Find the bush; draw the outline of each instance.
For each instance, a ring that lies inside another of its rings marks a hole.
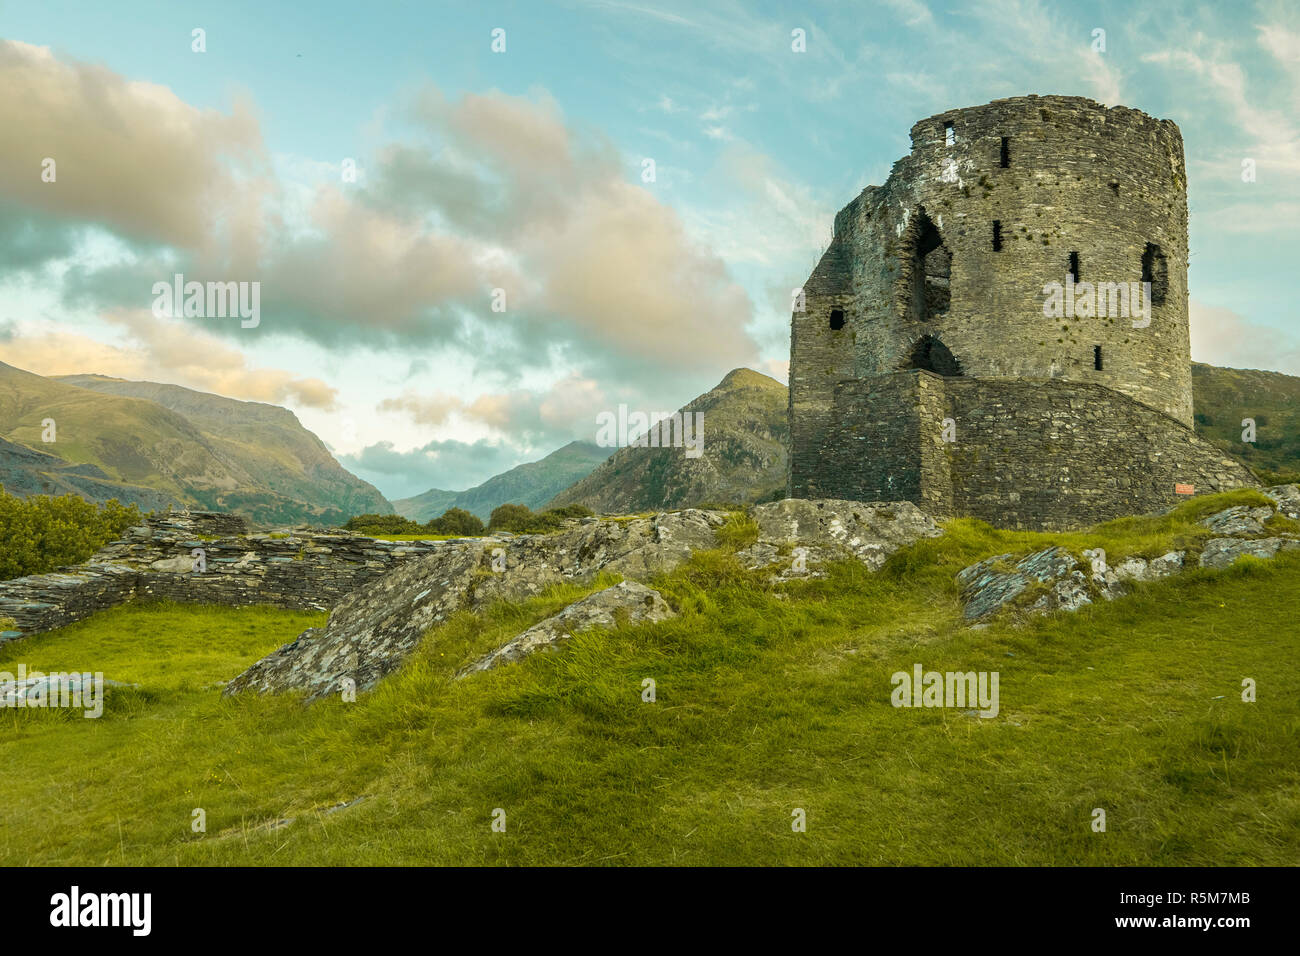
[[[144,517],[136,505],[124,506],[114,498],[100,507],[72,494],[60,496],[33,496],[25,500],[9,494],[0,488],[0,580],[7,580],[32,574],[46,573],[58,567],[82,562],[104,545],[120,537],[127,528],[143,523]]]
[[[445,512],[440,518],[432,519],[425,525],[426,530],[432,533],[443,535],[474,536],[483,534],[485,530],[483,522],[475,515],[463,509],[454,507]]]
[[[512,504],[504,504],[491,511],[488,527],[491,532],[501,530],[518,533],[526,532],[538,517],[526,505]]]
[[[1300,483],[1300,472],[1284,470],[1272,471],[1263,468],[1255,469],[1255,474],[1265,486],[1273,486],[1285,484]]]
[[[567,519],[591,516],[593,512],[581,505],[572,505],[539,513],[535,513],[525,505],[513,504],[503,504],[491,512],[488,527],[489,531],[506,531],[516,533],[544,533],[559,529]]]
[[[591,509],[579,504],[572,504],[553,509],[549,509],[546,513],[556,515],[563,519],[571,519],[593,517],[594,513]]]
[[[399,515],[365,514],[351,518],[343,525],[343,529],[363,534],[370,535],[419,534],[425,530],[420,524]]]

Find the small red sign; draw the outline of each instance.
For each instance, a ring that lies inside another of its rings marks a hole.
[[[1194,495],[1194,486],[1190,484],[1176,483],[1175,488],[1176,494],[1185,495]]]

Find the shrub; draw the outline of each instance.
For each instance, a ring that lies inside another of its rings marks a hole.
[[[753,518],[742,512],[735,512],[730,515],[722,526],[716,531],[716,538],[720,547],[725,550],[734,551],[742,550],[751,546],[757,542],[760,530]]]
[[[342,527],[346,530],[368,535],[407,534],[419,534],[425,530],[420,524],[399,515],[364,514],[349,519]]]
[[[516,533],[544,533],[559,529],[568,518],[591,516],[592,512],[583,506],[573,505],[540,513],[535,513],[525,505],[515,504],[503,504],[491,512],[488,527],[489,531],[506,531]]]
[[[502,530],[519,533],[525,532],[538,517],[526,505],[512,504],[503,504],[492,511],[489,520],[488,528],[492,531]]]
[[[0,553],[0,581],[50,571],[58,567],[82,562],[107,543],[120,537],[126,528],[143,523],[144,517],[135,505],[124,506],[114,499],[100,506],[72,494],[60,496],[33,496],[25,500],[9,494],[0,486]]]
[[[570,519],[592,517],[595,513],[589,508],[580,504],[572,504],[553,509],[549,509],[546,513],[556,515],[562,519]]]
[[[1255,470],[1256,475],[1265,486],[1273,486],[1285,484],[1300,483],[1300,472],[1283,470],[1276,471],[1260,468]]]
[[[429,521],[425,527],[429,532],[442,535],[452,535],[469,536],[482,535],[485,529],[483,522],[475,515],[463,509],[454,507],[449,509],[440,517]]]

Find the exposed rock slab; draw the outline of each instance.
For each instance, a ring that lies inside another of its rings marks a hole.
[[[1253,539],[1229,538],[1216,538],[1207,542],[1199,560],[1200,567],[1220,569],[1228,567],[1243,555],[1266,559],[1272,558],[1281,550],[1300,548],[1300,540],[1282,537],[1270,537]]]
[[[999,569],[1014,557],[1010,554],[997,555],[962,570],[957,576],[962,585],[966,604],[964,615],[967,621],[975,621],[989,616],[1018,597],[1035,581],[1047,583],[1061,578],[1076,568],[1080,562],[1063,548],[1053,547],[1029,555],[1021,559],[1008,569]]]
[[[693,510],[644,518],[581,523],[554,534],[484,538],[447,544],[433,553],[416,559],[349,596],[336,607],[324,629],[312,629],[260,661],[229,683],[224,696],[251,690],[259,692],[305,691],[309,701],[352,687],[358,691],[368,690],[403,662],[427,630],[461,608],[475,609],[496,600],[524,600],[563,580],[585,580],[606,569],[633,579],[668,571],[688,559],[695,549],[715,547],[716,530],[728,517],[724,512]]]
[[[225,697],[247,690],[266,692],[292,689],[306,691],[309,701],[347,690],[366,690],[397,667],[417,644],[425,631],[462,607],[470,595],[472,578],[481,569],[486,543],[478,542],[456,544],[415,560],[348,596],[336,607],[325,627],[308,629],[293,642],[279,648],[233,679],[222,692]]]
[[[1273,509],[1269,507],[1234,506],[1203,519],[1199,522],[1219,534],[1232,535],[1262,534],[1265,530],[1264,523],[1273,516]]]
[[[879,569],[892,554],[920,539],[943,534],[932,519],[911,502],[857,502],[831,499],[821,500],[787,499],[755,506],[750,514],[759,528],[758,542],[737,555],[750,568],[767,566],[775,560],[782,546],[806,548],[805,561],[812,565],[849,557],[857,559],[873,571]]]
[[[1273,499],[1276,503],[1279,513],[1292,519],[1300,519],[1300,485],[1294,484],[1288,484],[1264,489],[1264,494]]]
[[[575,522],[557,534],[505,536],[446,544],[433,554],[412,560],[338,604],[325,628],[311,630],[257,663],[226,686],[224,693],[306,691],[309,701],[339,691],[353,681],[357,691],[366,690],[401,664],[429,628],[461,608],[475,610],[495,600],[523,600],[563,581],[587,581],[600,572],[616,573],[632,581],[645,581],[685,563],[695,551],[717,548],[717,530],[728,520],[728,512],[690,509],[651,516]],[[753,514],[760,528],[760,542],[772,556],[784,545],[808,546],[811,561],[851,556],[876,569],[891,553],[921,537],[941,534],[934,522],[911,503],[784,501],[756,507]],[[539,632],[519,647],[545,642],[545,633]],[[598,607],[574,612],[597,614]]]
[[[628,623],[657,622],[677,616],[659,592],[635,582],[626,581],[594,593],[528,629],[459,673],[458,678],[518,660],[538,651],[552,649],[559,643],[574,634],[595,628],[611,628],[620,622],[620,616]]]

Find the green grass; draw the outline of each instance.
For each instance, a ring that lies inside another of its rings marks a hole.
[[[65,712],[1,711],[0,860],[8,864],[878,864],[1293,865],[1300,857],[1300,638],[1300,553],[1182,575],[1138,588],[1129,598],[1068,613],[964,629],[953,573],[973,559],[1059,542],[1073,548],[1104,543],[1109,555],[1165,549],[1174,538],[1197,535],[1198,498],[1168,516],[1114,522],[1083,534],[1024,535],[957,520],[946,537],[920,542],[872,575],[853,562],[833,565],[827,578],[774,587],[723,552],[705,552],[657,583],[681,616],[667,622],[578,635],[564,649],[462,681],[451,680],[458,668],[593,588],[566,585],[524,603],[456,616],[430,633],[406,667],[352,704],[330,699],[307,708],[291,697],[221,699],[215,686],[322,615],[161,605],[124,607],[44,636],[0,648],[0,668],[93,669],[142,687],[111,690],[103,719],[89,721]],[[918,662],[928,670],[998,670],[1001,713],[987,720],[950,709],[893,709],[890,676]],[[1240,701],[1244,677],[1258,681],[1258,703]],[[1108,833],[1089,829],[1096,806],[1107,810]],[[207,812],[207,834],[190,832],[195,807]],[[808,832],[791,831],[793,809],[807,811]],[[493,809],[506,810],[506,833],[490,830]],[[642,702],[642,680],[655,680],[657,701]],[[359,796],[358,805],[327,815],[324,809]]]

